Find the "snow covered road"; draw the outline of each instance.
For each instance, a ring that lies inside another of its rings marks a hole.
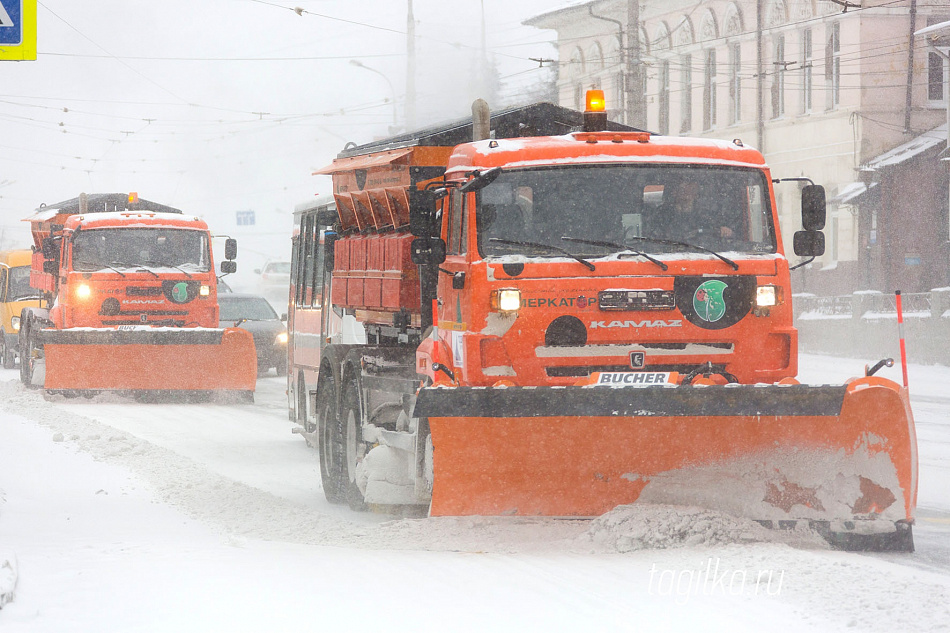
[[[13,371],[0,369],[0,557],[14,560],[19,571],[14,601],[0,609],[0,627],[4,632],[119,631],[473,631],[477,630],[568,631],[668,630],[673,631],[890,631],[897,627],[923,631],[950,630],[950,407],[948,367],[912,366],[910,381],[921,454],[920,508],[914,555],[851,554],[829,551],[805,536],[785,544],[744,524],[680,516],[660,508],[639,514],[612,513],[598,522],[476,518],[408,519],[357,513],[326,503],[320,490],[316,453],[291,431],[285,408],[283,378],[262,377],[254,405],[142,404],[109,396],[49,402],[20,386]],[[809,382],[839,382],[861,371],[862,362],[803,355],[800,376]],[[666,548],[635,549],[646,541]],[[896,367],[885,376],[901,378]]]

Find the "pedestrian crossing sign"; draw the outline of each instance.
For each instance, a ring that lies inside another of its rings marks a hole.
[[[36,60],[36,16],[37,0],[0,0],[0,60]]]

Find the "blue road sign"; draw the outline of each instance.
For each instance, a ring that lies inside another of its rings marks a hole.
[[[23,21],[22,0],[0,0],[0,45],[10,45],[19,46],[23,41]]]

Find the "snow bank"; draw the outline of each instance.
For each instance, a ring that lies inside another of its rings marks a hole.
[[[827,549],[827,543],[816,533],[807,529],[785,530],[770,530],[751,520],[736,517],[720,512],[698,508],[666,505],[634,504],[619,507],[592,521],[589,528],[579,540],[579,544],[588,544],[597,550],[627,552],[648,549],[664,549],[680,547],[707,546],[741,543],[764,542],[776,542]]]

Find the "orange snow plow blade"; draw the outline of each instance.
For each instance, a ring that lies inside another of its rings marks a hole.
[[[916,437],[906,389],[887,379],[864,377],[840,386],[776,385],[691,386],[522,388],[429,388],[421,390],[414,415],[428,417],[433,447],[433,485],[430,515],[539,515],[573,517],[600,515],[619,505],[639,502],[699,506],[749,518],[776,527],[791,527],[790,522],[806,521],[845,549],[907,549],[916,501],[917,477]]]
[[[232,391],[252,394],[255,388],[257,364],[253,338],[249,332],[236,328],[219,329],[199,328],[146,328],[125,330],[110,328],[78,328],[63,330],[41,330],[45,361],[45,388],[49,391],[90,391],[113,390],[150,391]]]

